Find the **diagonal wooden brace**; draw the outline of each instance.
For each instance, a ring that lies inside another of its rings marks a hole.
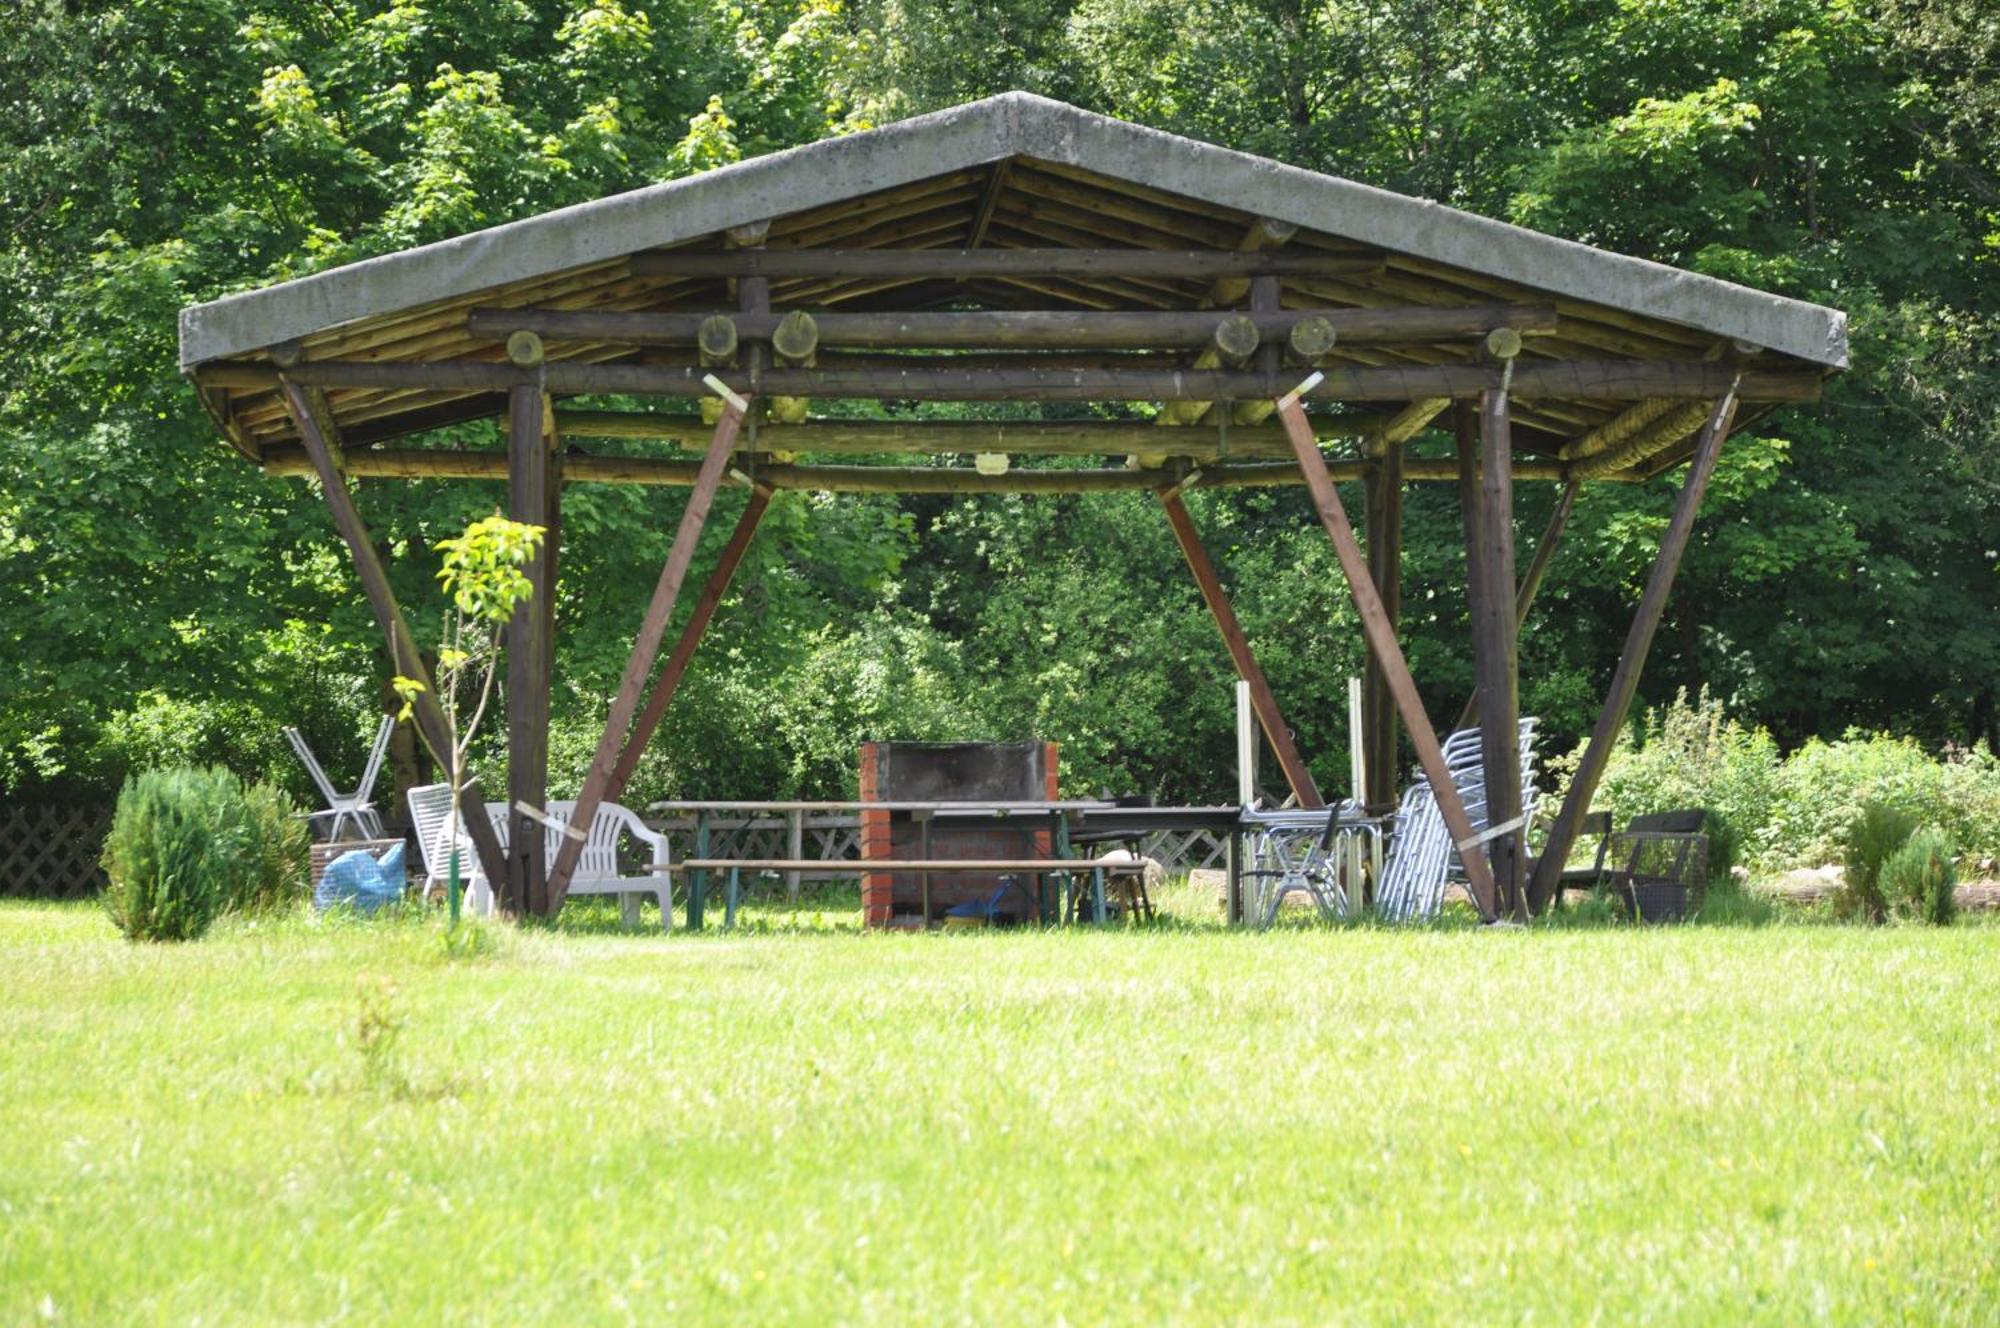
[[[320,391],[281,377],[283,402],[314,466],[339,533],[349,547],[366,596],[389,646],[392,664],[400,675],[419,681],[423,688],[412,701],[413,716],[433,752],[449,752],[453,742],[430,674],[424,663],[367,529],[338,466],[339,436]],[[483,875],[497,888],[505,879],[505,858],[489,818],[481,812],[463,817],[463,827],[474,848]]]
[[[618,801],[671,701],[701,639],[744,556],[770,502],[773,490],[753,483],[752,494],[666,665],[655,681],[651,694],[619,757],[605,794],[606,800]]]
[[[728,468],[744,415],[742,399],[731,393],[705,456],[613,701],[604,729],[579,795],[571,823],[587,829],[610,788],[618,759],[625,746],[642,689],[650,673],[716,492]],[[581,853],[581,844],[566,838],[549,870],[548,890],[550,913],[560,908]]]
[[[1476,831],[1446,765],[1438,739],[1419,698],[1415,684],[1370,576],[1367,564],[1297,394],[1289,394],[1278,401],[1277,410],[1322,523],[1335,550],[1370,647],[1392,695],[1453,842],[1469,842]],[[1473,852],[1460,854],[1476,909],[1490,922],[1496,915],[1496,886],[1484,854]]]
[[[1209,610],[1213,616],[1238,673],[1249,686],[1252,706],[1300,807],[1310,809],[1324,808],[1325,802],[1299,752],[1267,680],[1251,649],[1183,501],[1175,490],[1159,490],[1158,497]]]
[[[1734,387],[1716,403],[1698,439],[1696,449],[1648,578],[1595,727],[1537,863],[1528,890],[1528,906],[1538,910],[1555,896],[1562,872],[1636,694],[1638,683],[1704,494],[1730,430],[1737,408],[1738,396]]]

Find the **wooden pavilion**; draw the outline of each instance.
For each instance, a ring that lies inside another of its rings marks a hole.
[[[195,306],[181,312],[181,361],[227,441],[270,474],[317,476],[402,674],[424,670],[347,482],[362,478],[505,478],[513,517],[548,527],[533,600],[508,631],[509,804],[544,805],[560,492],[573,483],[675,484],[692,490],[580,796],[579,821],[625,786],[775,489],[990,494],[1142,491],[1157,495],[1299,802],[1322,803],[1179,496],[1191,486],[1305,485],[1334,546],[1371,647],[1363,723],[1371,804],[1393,802],[1399,720],[1443,803],[1482,913],[1529,912],[1547,898],[1626,714],[1702,495],[1734,419],[1816,396],[1847,360],[1844,314],[1517,228],[1453,209],[1012,93]],[[1643,482],[1686,466],[1678,497],[1586,755],[1531,879],[1519,829],[1516,633],[1581,482]],[[1397,643],[1402,485],[1423,480],[1460,485],[1491,833],[1474,836]],[[1151,403],[1152,417],[998,423],[820,419],[814,403],[836,400]],[[512,912],[546,914],[560,906],[573,860],[543,861],[543,836],[517,811],[505,853],[481,817],[469,818],[484,865]],[[697,538],[720,490],[748,491],[735,531],[665,666],[654,668]],[[1511,488],[1518,479],[1561,484],[1562,497],[1524,575],[1517,578]],[[483,451],[423,442],[425,431],[487,418],[504,420],[505,446]],[[702,416],[605,409],[591,398],[697,398]],[[1433,426],[1456,436],[1455,460],[1415,459],[1404,445]],[[1344,479],[1364,484],[1365,552],[1333,486]],[[617,439],[677,442],[687,459],[632,455]],[[417,720],[434,732],[443,722],[429,696]]]

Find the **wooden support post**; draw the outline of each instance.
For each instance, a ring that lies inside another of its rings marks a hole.
[[[1249,645],[1223,587],[1182,499],[1175,492],[1160,490],[1158,496],[1174,534],[1239,675],[1248,688],[1257,719],[1301,808],[1319,808],[1326,805],[1281,713],[1266,678]]]
[[[1523,575],[1515,596],[1515,614],[1518,657],[1518,640],[1547,571],[1560,542],[1568,518],[1573,510],[1580,486],[1577,480],[1566,483],[1537,544],[1528,570]],[[1476,683],[1453,730],[1464,729],[1475,721],[1479,703],[1479,692]]]
[[[1470,586],[1475,667],[1481,697],[1481,749],[1486,791],[1488,838],[1485,848],[1495,880],[1500,910],[1517,915],[1526,914],[1521,889],[1523,835],[1518,827],[1494,835],[1492,831],[1520,818],[1522,797],[1518,737],[1518,675],[1516,657],[1514,547],[1512,521],[1511,436],[1505,391],[1494,391],[1481,398],[1473,425],[1477,430],[1480,465],[1476,498],[1478,519],[1473,525],[1479,549]]]
[[[1737,396],[1733,390],[1716,403],[1702,431],[1632,623],[1591,738],[1535,868],[1529,891],[1529,906],[1539,909],[1555,896],[1562,871],[1633,701],[1641,674],[1702,500],[1736,412]]]
[[[786,813],[787,827],[787,855],[795,861],[804,860],[804,814],[802,810],[795,809]],[[801,895],[802,873],[798,868],[786,871],[786,885],[788,902],[796,903]]]
[[[1364,471],[1364,524],[1370,577],[1383,608],[1391,634],[1399,632],[1403,527],[1403,487],[1405,458],[1401,447],[1389,448]],[[1365,802],[1369,808],[1387,810],[1397,804],[1400,763],[1399,727],[1395,700],[1380,664],[1371,653],[1365,663],[1363,678],[1363,734],[1366,787]]]
[[[640,690],[651,670],[716,491],[727,469],[744,413],[732,402],[726,405],[684,510],[668,558],[657,583],[572,816],[572,825],[588,826],[605,796],[637,709]],[[581,852],[582,840],[567,836],[549,872],[548,888],[551,911],[560,907]]]
[[[604,796],[607,801],[619,800],[666,711],[705,632],[747,550],[771,499],[771,490],[760,486],[754,488],[736,527],[702,591],[668,661],[656,679],[645,706],[625,741]]]
[[[526,571],[534,590],[530,599],[516,608],[507,629],[508,817],[507,871],[502,895],[503,911],[520,916],[549,916],[544,826],[523,807],[542,812],[547,800],[547,758],[552,656],[546,608],[551,587],[549,550],[542,548]],[[527,384],[511,389],[509,420],[509,509],[512,519],[542,526],[550,511],[549,454],[543,432],[543,396],[537,385]]]
[[[1440,747],[1373,582],[1366,563],[1298,398],[1289,394],[1278,401],[1277,412],[1286,429],[1323,526],[1333,544],[1374,657],[1378,659],[1449,833],[1456,844],[1470,845],[1474,833],[1464,804],[1446,767]],[[1484,855],[1473,850],[1462,853],[1474,904],[1484,919],[1496,917],[1495,885]]]
[[[432,750],[448,755],[452,740],[433,681],[388,582],[387,574],[334,459],[339,437],[321,392],[284,378],[280,388],[288,412],[319,477],[339,533],[350,549],[363,589],[389,647],[391,663],[398,675],[418,680],[424,686],[413,702],[413,716]],[[504,853],[482,806],[462,819],[483,873],[489,882],[503,882],[506,878]]]

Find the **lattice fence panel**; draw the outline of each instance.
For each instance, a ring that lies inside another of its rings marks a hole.
[[[1209,869],[1218,870],[1225,868],[1227,852],[1225,838],[1206,829],[1156,831],[1143,839],[1141,849],[1143,855],[1160,862],[1167,876],[1178,876],[1193,870]]]
[[[30,804],[0,807],[0,895],[77,899],[95,892],[105,884],[99,861],[112,816],[109,807],[82,805]]]

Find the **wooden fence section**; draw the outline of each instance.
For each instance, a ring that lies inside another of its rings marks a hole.
[[[80,898],[102,888],[105,880],[99,862],[112,813],[108,806],[46,804],[0,805],[0,896],[29,896],[45,898]]]
[[[788,845],[790,828],[784,815],[731,815],[715,812],[709,819],[711,858],[786,859],[797,857],[834,862],[857,861],[860,857],[859,816],[853,813],[803,814],[801,853],[794,853]],[[1221,870],[1226,862],[1226,845],[1222,837],[1205,830],[1168,830],[1151,833],[1142,839],[1141,854],[1159,861],[1169,877],[1200,869]],[[690,855],[696,818],[684,815],[664,818],[648,817],[649,825],[674,837],[673,853],[676,859]],[[816,879],[811,871],[800,873],[804,879]]]

